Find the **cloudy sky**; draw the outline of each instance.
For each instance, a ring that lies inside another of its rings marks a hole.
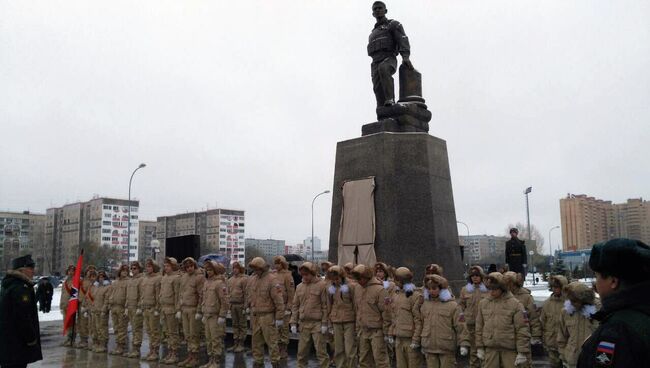
[[[47,208],[99,195],[127,197],[129,173],[142,161],[148,165],[134,178],[133,193],[141,202],[141,219],[217,207],[246,210],[247,236],[285,239],[292,245],[310,234],[310,204],[315,193],[332,188],[336,142],[360,136],[362,124],[374,121],[374,104],[365,45],[372,26],[371,1],[20,1],[0,1],[0,209],[43,211]],[[455,1],[388,1],[389,17],[401,20],[412,43],[412,61],[423,75],[424,96],[433,114],[430,134],[447,140],[457,216],[475,234],[503,234],[508,223],[526,220],[523,190],[531,185],[531,221],[547,236],[548,229],[560,223],[559,199],[569,193],[584,193],[618,202],[634,197],[649,197],[650,126],[650,1],[635,1]],[[315,208],[316,234],[327,240],[332,199],[320,196]],[[553,246],[560,243],[560,231],[553,234]]]

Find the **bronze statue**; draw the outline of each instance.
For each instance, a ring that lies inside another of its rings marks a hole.
[[[379,1],[375,1],[372,6],[372,13],[377,21],[369,37],[367,49],[368,55],[372,58],[371,69],[373,88],[376,98],[378,107],[383,106],[390,106],[395,103],[395,99],[393,75],[397,69],[397,55],[400,54],[402,58],[402,64],[412,71],[414,68],[409,58],[410,54],[410,46],[409,41],[402,26],[398,21],[386,18],[387,9],[385,3]]]

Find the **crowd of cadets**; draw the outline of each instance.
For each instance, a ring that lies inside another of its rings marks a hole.
[[[243,352],[250,318],[254,367],[263,367],[266,346],[274,368],[286,357],[290,333],[298,335],[297,367],[306,367],[313,346],[320,368],[326,368],[332,363],[338,367],[389,367],[392,360],[398,368],[420,367],[424,362],[428,368],[456,367],[457,354],[468,356],[470,367],[532,367],[531,345],[544,344],[553,367],[576,367],[581,345],[598,326],[591,317],[597,310],[594,289],[577,282],[569,283],[564,276],[552,276],[548,281],[552,294],[539,311],[535,305],[530,291],[524,288],[522,275],[512,272],[484,274],[482,267],[471,266],[466,284],[458,297],[454,296],[440,266],[433,264],[426,267],[423,287],[415,287],[412,271],[405,267],[393,268],[381,262],[373,266],[347,264],[343,267],[324,262],[319,266],[305,261],[298,269],[303,281],[296,286],[285,257],[276,256],[272,270],[263,258],[255,258],[249,263],[250,277],[241,263],[233,262],[231,275],[227,280],[223,264],[207,260],[201,269],[193,258],[187,258],[179,265],[173,257],[164,258],[162,275],[159,265],[150,259],[142,266],[138,261],[120,267],[112,283],[106,273],[91,266],[86,267],[80,289],[80,307],[73,335],[68,336],[65,345],[88,349],[100,353],[107,352],[109,314],[116,336],[116,346],[111,354],[188,367],[218,368],[225,352],[224,341],[227,313],[231,316],[234,344],[228,351]],[[69,266],[61,298],[61,310],[65,316],[74,267]],[[149,355],[140,357],[144,330],[149,337]],[[201,341],[205,341],[209,360],[200,363],[199,350]],[[187,357],[179,362],[180,335],[187,344]],[[166,357],[159,357],[161,343],[166,346]],[[129,348],[127,331],[130,324],[132,334]]]

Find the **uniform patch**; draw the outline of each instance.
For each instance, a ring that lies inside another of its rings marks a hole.
[[[613,357],[615,352],[615,344],[610,342],[605,341],[601,341],[598,345],[596,352],[596,360],[599,364],[604,365],[611,365],[613,361]]]
[[[384,304],[386,305],[390,305],[392,303],[392,299],[389,297],[385,297],[384,300]]]
[[[522,311],[524,321],[525,323],[529,323],[529,319],[528,312],[525,310]]]
[[[25,303],[28,303],[30,299],[28,294],[23,294],[21,298],[21,301]]]
[[[280,284],[276,284],[275,287],[276,291],[280,293],[284,292],[283,291],[283,289],[281,285]]]
[[[458,321],[459,319],[459,322],[465,322],[466,320],[465,321],[465,317],[464,313],[460,313],[459,317]]]

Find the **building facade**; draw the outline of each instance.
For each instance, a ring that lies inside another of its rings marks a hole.
[[[505,262],[505,243],[511,238],[507,237],[490,235],[471,235],[469,236],[459,236],[460,240],[460,244],[464,244],[464,257],[466,261],[471,264],[478,263],[501,263]]]
[[[245,212],[240,210],[220,209],[214,209],[205,211],[180,214],[169,216],[162,216],[157,218],[156,237],[159,242],[162,257],[165,253],[166,239],[176,237],[190,235],[198,235],[200,239],[200,251],[202,255],[216,253],[226,256],[232,260],[244,261],[245,257]]]
[[[277,255],[284,255],[285,247],[285,240],[267,239],[262,239],[247,238],[245,241],[245,246],[254,248],[260,251],[265,259],[270,260]]]
[[[138,239],[138,259],[145,260],[149,258],[156,259],[156,254],[154,253],[160,251],[159,247],[151,246],[157,244],[153,241],[156,240],[157,221],[153,221],[139,220]]]
[[[561,225],[564,251],[575,251],[585,249],[590,249],[593,244],[615,238],[622,237],[640,240],[646,243],[650,240],[650,204],[641,198],[635,199],[628,199],[626,203],[614,204],[610,201],[598,199],[582,194],[578,195],[568,194],[566,198],[560,199]]]
[[[135,259],[138,255],[138,213],[139,201],[135,200],[130,201],[121,199],[97,197],[89,201],[70,204],[60,207],[47,209],[45,227],[45,253],[51,259],[49,273],[63,273],[67,265],[75,264],[80,251],[80,243],[90,243],[100,246],[109,246],[119,249],[124,258],[129,254],[130,259]],[[130,241],[127,243],[130,223]],[[129,220],[129,202],[131,217]]]
[[[27,211],[21,212],[0,212],[0,259],[2,263],[0,265],[0,272],[5,272],[11,268],[11,260],[19,256],[27,254],[31,254],[37,264],[38,274],[44,271],[44,266],[49,260],[44,257],[45,241],[45,229],[46,215],[31,213]]]
[[[308,237],[304,240],[303,244],[307,247],[311,249],[313,245],[314,252],[315,251],[321,251],[321,240],[319,237],[315,236],[312,245],[312,238]]]

